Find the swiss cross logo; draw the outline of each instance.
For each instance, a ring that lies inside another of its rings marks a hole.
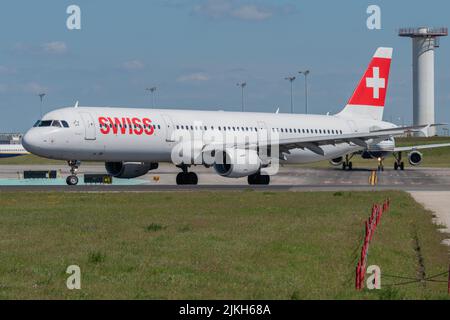
[[[373,72],[373,77],[371,78],[366,78],[366,87],[369,88],[373,88],[373,98],[375,99],[379,99],[380,92],[380,88],[385,88],[385,80],[384,78],[380,78],[379,73],[379,67],[374,67],[372,68]]]
[[[360,81],[355,91],[348,104],[353,105],[370,106],[383,107],[385,103],[385,99],[387,91],[391,59],[374,57]]]

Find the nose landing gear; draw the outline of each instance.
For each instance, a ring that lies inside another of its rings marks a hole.
[[[78,184],[79,180],[77,176],[78,169],[80,164],[80,162],[75,160],[70,160],[72,161],[68,161],[68,165],[69,165],[71,169],[70,170],[71,175],[67,177],[66,182],[69,186],[73,186]]]

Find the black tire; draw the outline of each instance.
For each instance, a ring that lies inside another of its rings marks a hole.
[[[347,167],[345,163],[342,164],[342,169],[345,170],[346,170]]]
[[[187,175],[187,179],[189,183],[189,184],[193,185],[197,185],[198,183],[198,177],[195,173],[191,172],[190,171]]]
[[[184,173],[180,172],[182,173],[178,173],[176,179],[177,186],[178,185],[184,185],[185,183],[184,184],[185,177]]]
[[[400,167],[400,168],[403,172],[404,168],[404,162],[401,162]]]
[[[255,175],[249,175],[247,178],[248,184],[251,185],[255,185],[256,183]]]
[[[350,161],[348,166],[349,170],[352,170],[353,168],[353,163],[351,162]]]
[[[268,175],[260,175],[260,184],[263,185],[269,185],[270,183],[270,176]]]
[[[78,184],[79,180],[77,176],[73,175],[66,177],[66,183],[70,186],[74,186]]]
[[[397,162],[395,162],[394,165],[394,170],[398,170],[399,166]]]

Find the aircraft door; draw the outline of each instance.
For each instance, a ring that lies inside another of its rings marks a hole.
[[[351,130],[351,133],[356,133],[358,132],[358,128],[355,122],[356,121],[350,120],[347,121],[347,122]]]
[[[85,129],[85,140],[96,140],[96,129],[94,120],[91,114],[86,112],[80,112],[80,115],[83,121],[83,122]]]
[[[172,120],[170,116],[166,115],[163,114],[162,117],[165,123],[166,138],[166,142],[175,142],[174,131],[174,125]]]

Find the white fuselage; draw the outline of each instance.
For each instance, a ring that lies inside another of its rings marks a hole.
[[[59,109],[46,114],[41,121],[41,126],[34,127],[28,131],[23,140],[23,144],[28,151],[47,158],[66,160],[117,162],[118,161],[151,162],[172,162],[171,153],[177,141],[173,137],[181,133],[189,133],[193,139],[208,143],[208,137],[211,133],[222,134],[238,140],[245,136],[252,140],[258,140],[258,133],[263,129],[276,134],[283,138],[337,136],[344,134],[368,132],[372,130],[391,128],[395,125],[386,122],[366,119],[352,119],[336,116],[283,114],[239,112],[150,109],[81,107]],[[305,163],[331,159],[364,149],[352,143],[340,143],[335,145],[323,145],[324,155],[320,155],[307,149],[294,149],[285,155],[284,161],[288,163]],[[60,121],[60,123],[51,125],[49,121]],[[67,126],[61,125],[61,121],[65,121]]]

